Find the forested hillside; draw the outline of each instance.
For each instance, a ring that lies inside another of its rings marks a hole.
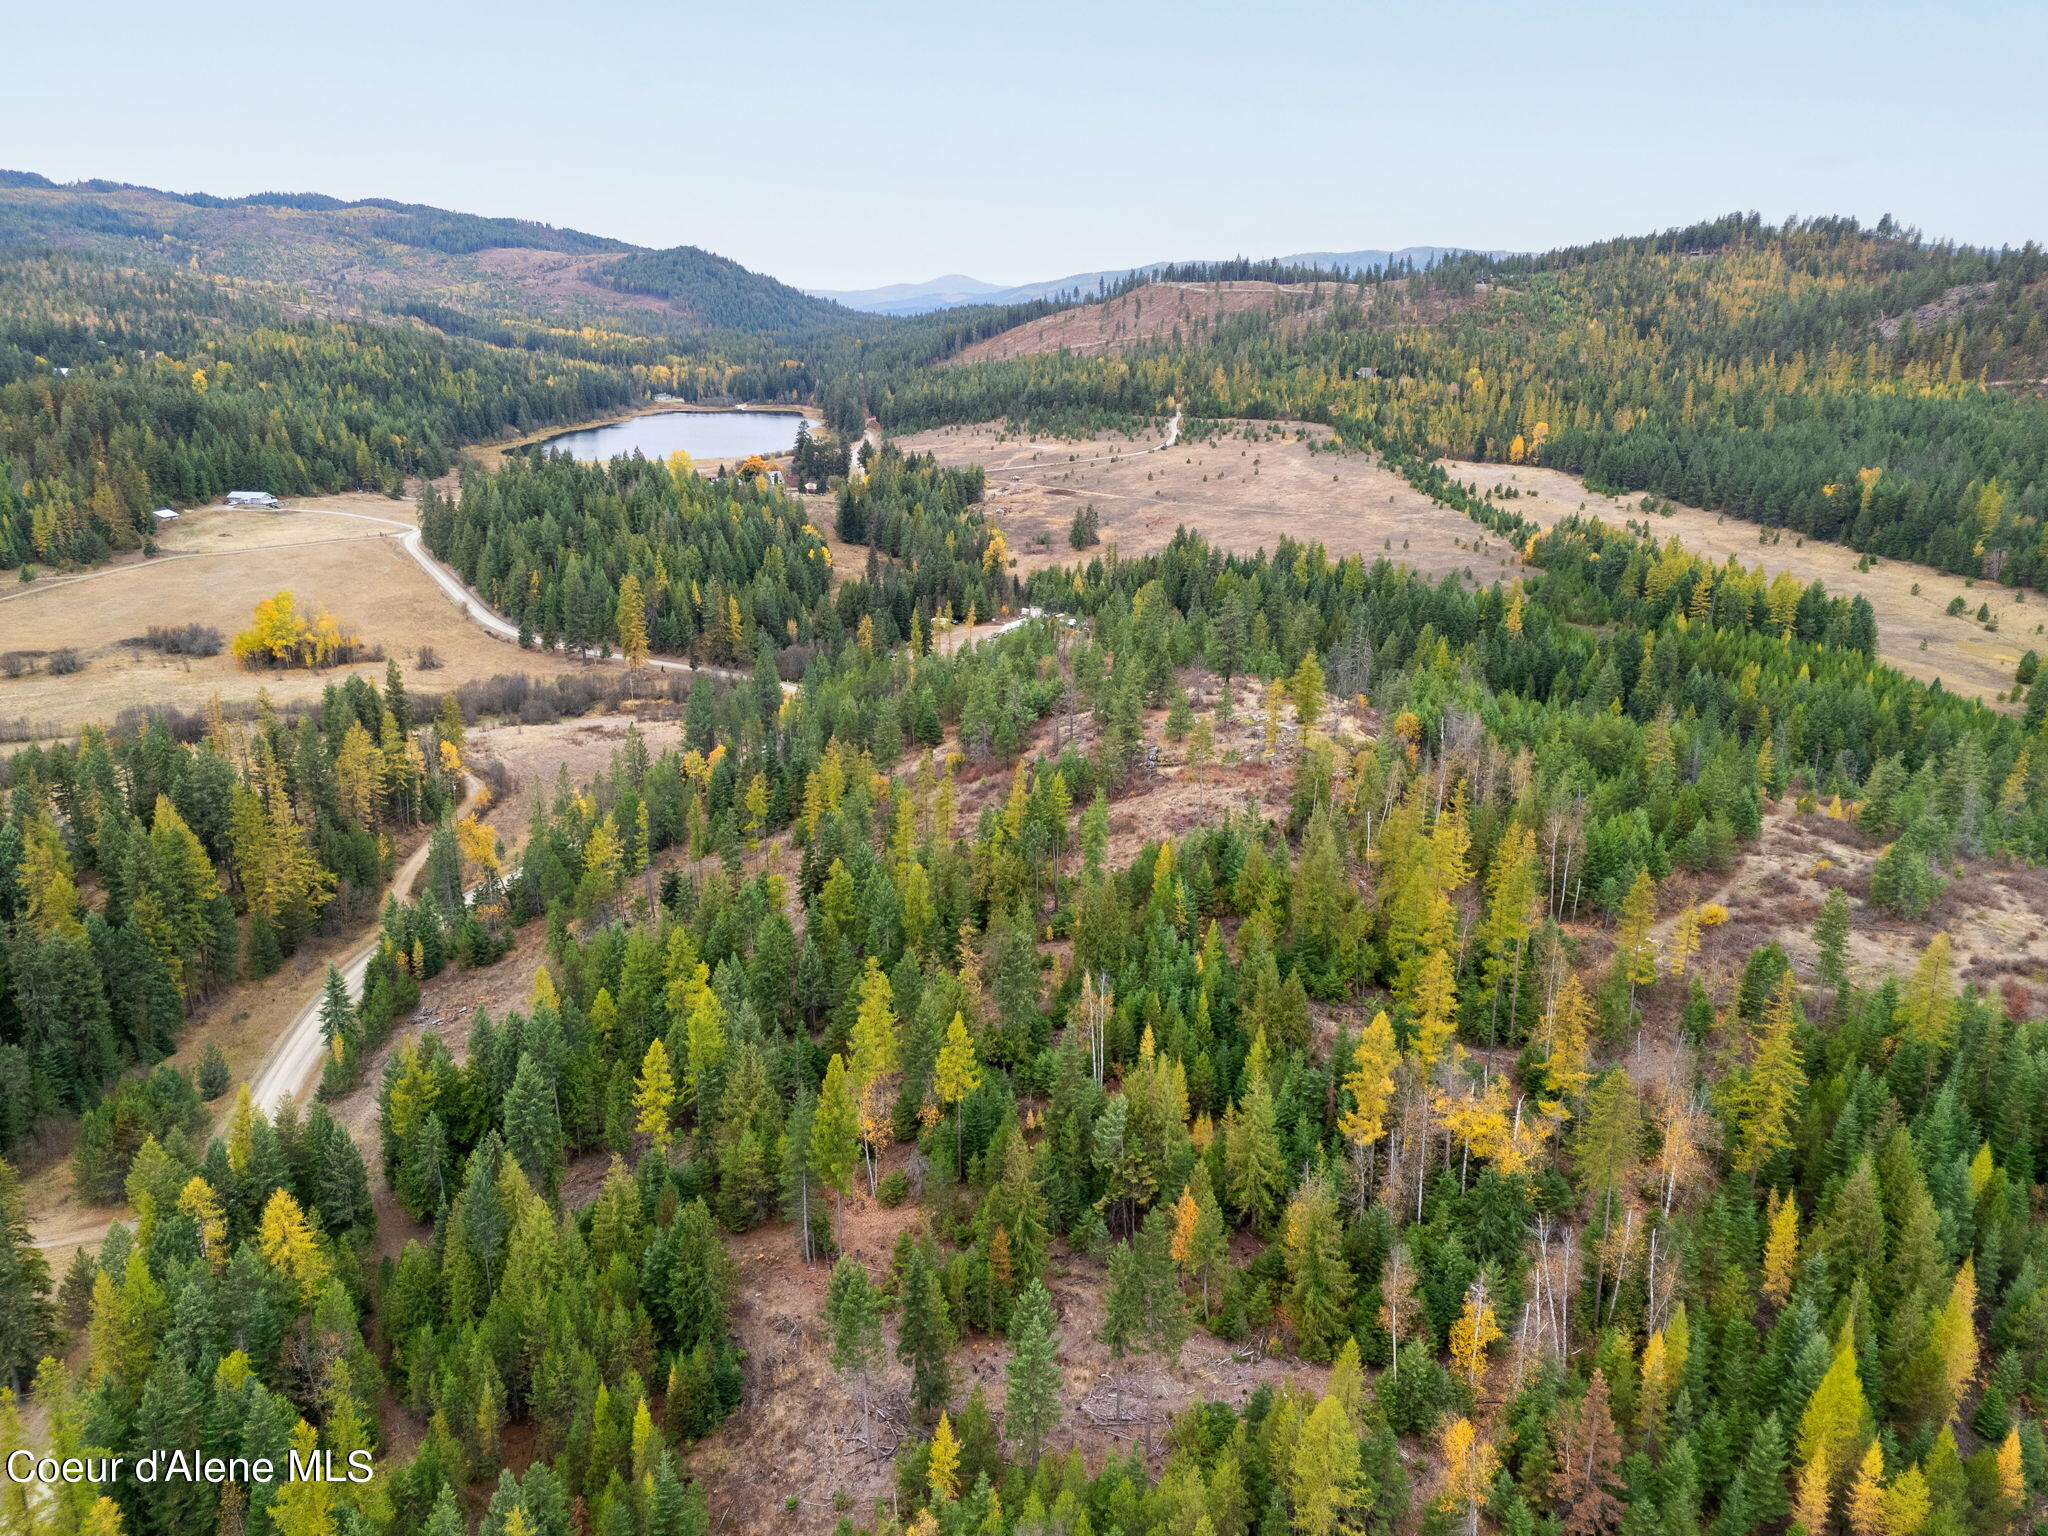
[[[102,1179],[115,1191],[144,1134],[166,1130],[182,1096],[163,1106],[148,1087],[129,1084],[103,1103],[100,1092],[131,1068],[153,1066],[177,1045],[186,1010],[238,977],[265,977],[322,924],[363,920],[373,908],[391,862],[393,837],[440,824],[459,800],[461,715],[445,709],[437,720],[418,719],[394,664],[381,693],[358,678],[328,689],[323,709],[288,722],[266,707],[244,728],[215,713],[198,745],[182,745],[160,716],[139,736],[113,739],[95,728],[74,747],[23,748],[0,769],[8,797],[0,835],[0,1147],[9,1149],[49,1122],[93,1110],[109,1140]]]
[[[2039,1318],[2042,1023],[1961,982],[1939,936],[1908,976],[1852,978],[1843,956],[1853,906],[1832,898],[1816,925],[1818,971],[1796,973],[1779,947],[1717,952],[1718,907],[1667,894],[1738,859],[1768,818],[1837,797],[1872,829],[1905,828],[1866,909],[1943,878],[1955,852],[2039,855],[2048,807],[2031,721],[1994,714],[1871,665],[1867,611],[1600,529],[1562,529],[1535,541],[1522,584],[1478,593],[1304,547],[1230,560],[1187,538],[1161,556],[1035,577],[1085,624],[1043,623],[953,657],[925,650],[921,605],[905,645],[842,630],[789,700],[771,680],[697,687],[675,752],[628,748],[589,790],[545,797],[492,905],[511,923],[546,920],[546,963],[524,1005],[471,1019],[461,1064],[434,1032],[380,1052],[381,1009],[332,1005],[337,1050],[379,1068],[378,1144],[367,1165],[322,1109],[268,1126],[245,1105],[208,1149],[191,1141],[190,1088],[160,1078],[121,1165],[141,1224],[80,1261],[61,1291],[87,1342],[82,1373],[34,1362],[60,1320],[27,1299],[36,1272],[17,1246],[14,1355],[60,1450],[187,1433],[211,1453],[375,1449],[380,1476],[324,1494],[239,1483],[176,1500],[129,1481],[49,1506],[36,1530],[123,1529],[378,1532],[401,1524],[687,1536],[739,1490],[690,1483],[690,1446],[751,1404],[763,1370],[736,1338],[733,1231],[832,1275],[808,1337],[844,1378],[845,1427],[896,1453],[896,1497],[844,1509],[856,1530],[1031,1531],[1633,1530],[2002,1531],[2048,1487],[2039,1418],[2048,1354]],[[1187,1410],[1151,1446],[1096,1462],[1066,1448],[1088,1429],[1057,1363],[1083,1344],[1046,1287],[1099,1276],[1098,1344],[1119,1378],[1198,1332],[1330,1368],[1306,1384]],[[1158,775],[1162,750],[1184,776],[1267,762],[1287,783],[1276,818],[1245,812],[1111,856],[1109,809]],[[692,550],[644,531],[701,522],[734,487],[693,508],[653,476],[548,463],[508,471],[505,496],[609,508],[622,549]],[[466,941],[456,873],[384,917],[386,967],[412,986],[497,951]],[[372,1180],[434,1231],[370,1265]],[[837,1251],[850,1210],[881,1205],[903,1233],[886,1263]],[[845,503],[885,537],[925,468],[904,463],[887,498]],[[965,1391],[954,1357],[983,1339],[1008,1362],[993,1390]],[[64,890],[48,854],[22,860],[33,915]],[[563,1199],[569,1169],[615,1158],[592,1204]],[[24,758],[17,804],[69,779]],[[39,848],[78,839],[70,814],[32,822]],[[998,790],[963,817],[970,775]],[[763,1474],[806,1489],[796,1461]]]
[[[97,182],[58,188],[30,174],[0,176],[0,567],[88,564],[146,541],[150,509],[206,502],[237,486],[295,495],[342,490],[391,490],[448,472],[462,446],[611,414],[655,396],[821,403],[837,431],[861,431],[869,370],[912,368],[1056,307],[1043,303],[906,320],[857,315],[694,247],[650,252],[580,233],[411,205],[282,193],[227,200]]]
[[[2048,1030],[2023,958],[1962,951],[1957,890],[2048,861],[2048,676],[1996,710],[1883,666],[1870,603],[1582,518],[1541,530],[1439,468],[1441,454],[1522,459],[2008,579],[2041,574],[2048,404],[2004,380],[2042,376],[2039,252],[1973,253],[1830,220],[1772,229],[1748,218],[1544,256],[1375,275],[1306,326],[1249,315],[1127,355],[928,367],[997,319],[975,313],[858,334],[704,252],[625,253],[565,232],[396,207],[270,198],[250,217],[395,221],[387,246],[622,265],[639,298],[712,293],[733,339],[415,290],[365,310],[276,281],[110,257],[98,229],[0,265],[1,532],[16,561],[87,560],[136,538],[144,505],[237,476],[308,489],[430,475],[467,439],[668,388],[816,395],[839,432],[1002,417],[1073,432],[1180,412],[1191,450],[1219,417],[1328,421],[1508,547],[1495,587],[1293,541],[1244,557],[1183,531],[1160,552],[1016,574],[981,472],[887,447],[810,503],[740,471],[515,455],[420,498],[424,542],[534,645],[597,658],[673,745],[634,732],[603,770],[532,786],[520,842],[456,812],[472,731],[547,716],[519,680],[426,703],[399,680],[339,684],[303,715],[148,717],[0,763],[0,1147],[62,1142],[77,1200],[131,1216],[50,1275],[13,1170],[0,1162],[0,1455],[188,1447],[218,1458],[369,1453],[368,1482],[87,1480],[37,1495],[0,1483],[0,1536],[688,1536],[763,1528],[878,1536],[1998,1536],[2048,1515]],[[329,972],[318,1101],[266,1117],[219,1061],[164,1065],[189,1007],[369,909],[406,840],[430,848],[416,891],[383,904],[360,997]],[[1829,827],[1858,855],[1854,872],[1810,860],[1824,899],[1731,913],[1740,875]],[[66,194],[15,179],[0,201],[134,213],[135,189]],[[1029,605],[1044,614],[978,646],[948,632]]]
[[[276,290],[169,270],[138,271],[54,251],[40,256],[0,254],[0,567],[40,562],[86,563],[144,542],[151,508],[213,500],[232,487],[258,487],[286,496],[346,488],[399,490],[406,478],[445,474],[462,443],[617,410],[643,388],[629,369],[442,337],[407,321],[320,316]]]
[[[592,280],[627,293],[652,294],[677,302],[704,325],[753,333],[794,333],[807,336],[821,333],[874,334],[876,327],[870,318],[809,295],[694,246],[682,246],[666,250],[634,253],[594,268]]]
[[[1426,271],[1368,282],[1373,296],[1304,329],[1243,315],[1200,346],[1162,346],[1132,361],[1042,357],[901,376],[877,393],[877,413],[900,430],[1002,414],[1074,431],[1159,413],[1172,398],[1197,415],[1321,420],[1354,440],[1411,454],[1538,462],[1582,473],[1597,490],[1645,491],[1952,571],[2038,586],[2048,577],[2048,402],[2037,389],[2048,370],[2048,259],[2038,247],[1991,253],[1925,241],[1910,232],[1827,218],[1779,228],[1740,216],[1661,235],[1520,258],[1461,257]],[[1425,291],[1448,301],[1415,315]]]

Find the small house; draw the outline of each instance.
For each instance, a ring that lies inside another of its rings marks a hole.
[[[238,490],[229,492],[226,498],[227,505],[231,507],[253,507],[276,508],[280,505],[278,499],[272,492]]]
[[[150,515],[155,520],[162,523],[178,520],[180,515],[176,510],[168,507],[163,507],[154,510]]]

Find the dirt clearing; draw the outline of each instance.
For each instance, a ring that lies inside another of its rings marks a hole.
[[[707,1483],[714,1529],[829,1534],[844,1511],[863,1524],[894,1486],[893,1450],[908,1434],[909,1372],[895,1357],[895,1323],[885,1323],[886,1365],[874,1384],[874,1413],[864,1442],[859,1386],[833,1372],[823,1311],[831,1264],[802,1264],[790,1223],[779,1223],[727,1238],[737,1268],[732,1330],[745,1355],[746,1396],[735,1415],[689,1453],[689,1469]],[[1174,1415],[1191,1404],[1215,1400],[1241,1406],[1259,1385],[1292,1379],[1319,1392],[1328,1380],[1326,1368],[1225,1343],[1198,1328],[1174,1360],[1146,1354],[1115,1363],[1098,1337],[1107,1285],[1104,1264],[1055,1243],[1046,1278],[1056,1314],[1061,1416],[1044,1449],[1061,1453],[1077,1445],[1092,1467],[1143,1446],[1151,1451],[1155,1472],[1167,1453],[1166,1432]],[[846,1202],[840,1230],[842,1246],[883,1282],[897,1234],[922,1229],[926,1215],[913,1205],[885,1209],[859,1192]],[[954,1415],[978,1386],[998,1424],[1002,1420],[1008,1347],[1000,1338],[962,1329],[963,1340],[951,1358]],[[906,1152],[898,1147],[885,1167],[896,1167]]]
[[[679,743],[683,732],[679,713],[670,706],[662,706],[678,718],[666,719],[649,714],[619,713],[568,719],[544,724],[508,724],[469,732],[465,746],[472,768],[502,768],[507,782],[506,792],[493,803],[487,818],[502,836],[508,856],[524,842],[536,796],[544,803],[552,800],[559,776],[566,771],[571,787],[584,789],[599,772],[608,770],[631,729],[637,727],[650,761]]]

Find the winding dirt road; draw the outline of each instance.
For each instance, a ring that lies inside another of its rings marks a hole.
[[[268,1115],[295,1100],[317,1079],[326,1049],[319,1024],[325,985],[323,977],[321,989],[310,998],[278,1041],[252,1080],[252,1097],[257,1108]],[[431,851],[432,841],[429,837],[395,870],[387,892],[405,901]],[[375,936],[338,966],[353,1000],[359,1001],[366,969],[381,940]],[[464,796],[456,813],[458,817],[473,810],[483,792],[482,783],[464,771]]]
[[[325,991],[325,975],[273,1047],[251,1081],[252,1100],[266,1116],[299,1099],[319,1078],[326,1051],[319,1020]],[[37,1249],[67,1248],[101,1240],[118,1217],[109,1216],[81,1224],[74,1221],[55,1231],[38,1222],[33,1224]],[[385,892],[406,900],[432,849],[429,837],[397,867]],[[353,1000],[359,1001],[367,968],[380,940],[374,935],[338,966]],[[485,791],[482,783],[465,771],[463,798],[455,814],[464,815],[474,809]]]

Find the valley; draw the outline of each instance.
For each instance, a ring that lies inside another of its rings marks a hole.
[[[2048,259],[1842,220],[1747,216],[1527,256],[1450,250],[1388,272],[1233,259],[921,315],[856,314],[714,254],[382,199],[182,194],[9,173],[0,188],[0,1447],[71,1452],[160,1435],[213,1450],[374,1449],[369,1484],[0,1495],[0,1536],[1082,1536],[2004,1536],[2048,1518],[2048,733],[2043,644],[2048,404],[1988,381],[2040,376]],[[276,491],[278,510],[221,505],[228,488]],[[1711,506],[1768,506],[1777,532]]]

